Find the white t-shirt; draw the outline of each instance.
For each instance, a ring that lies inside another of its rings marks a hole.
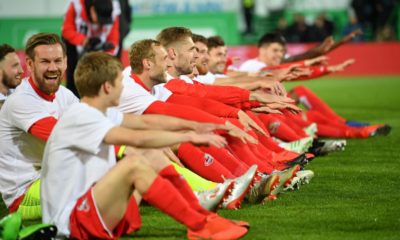
[[[245,72],[257,72],[261,70],[263,68],[267,66],[266,64],[260,61],[256,58],[252,59],[250,59],[246,61],[240,66],[239,70]]]
[[[14,89],[9,89],[8,93],[5,95],[1,93],[0,94],[0,108],[1,110],[2,106],[9,95],[10,95],[16,90]]]
[[[168,99],[173,93],[165,87],[165,84],[158,84],[152,87],[151,94],[159,100],[165,102],[168,100]]]
[[[123,83],[124,87],[121,95],[119,104],[117,108],[122,112],[127,113],[132,113],[138,115],[142,115],[145,110],[153,103],[159,100],[153,96],[141,86],[134,81],[130,76],[130,66],[129,68],[129,72],[126,68],[123,72]]]
[[[185,82],[190,84],[194,84],[193,80],[188,76],[186,75],[182,75],[178,78],[181,80],[185,81]]]
[[[214,84],[215,80],[216,80],[216,76],[210,72],[209,72],[205,75],[199,75],[196,77],[196,81],[201,82],[201,83],[210,85]]]
[[[37,179],[39,178],[43,152],[45,142],[28,133],[28,131],[33,124],[39,120],[51,116],[58,119],[67,108],[78,100],[69,90],[62,86],[59,89],[56,93],[56,98],[52,101],[45,100],[36,93],[26,78],[24,79],[13,94],[8,97],[0,112],[0,190],[4,201],[8,207],[20,196],[25,193],[27,187]]]
[[[114,108],[109,108],[106,115],[94,108],[84,103],[76,103],[69,108],[58,121],[51,134],[45,149],[42,167],[41,178],[41,202],[42,206],[43,222],[57,225],[59,236],[67,236],[70,234],[69,223],[69,218],[72,210],[76,203],[77,199],[87,192],[89,188],[109,171],[116,163],[115,155],[113,145],[108,145],[103,142],[104,137],[110,129],[121,124],[123,119],[123,114]]]

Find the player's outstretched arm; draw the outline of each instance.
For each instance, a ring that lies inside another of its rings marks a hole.
[[[104,142],[107,144],[120,145],[126,145],[134,147],[147,148],[157,148],[166,147],[184,142],[190,142],[197,145],[211,145],[215,146],[219,148],[225,146],[227,142],[223,137],[213,134],[199,134],[192,131],[187,131],[175,132],[156,130],[134,130],[122,127],[115,127],[110,129],[107,133],[104,138]]]
[[[165,130],[170,131],[191,130],[195,131],[199,133],[209,133],[219,128],[220,124],[206,123],[201,123],[194,121],[186,120],[179,118],[158,114],[147,114],[138,116],[131,114],[124,114],[124,118],[123,122],[121,126],[132,129],[141,130]]]

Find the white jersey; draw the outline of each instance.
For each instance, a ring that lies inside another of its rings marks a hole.
[[[186,75],[182,75],[178,78],[181,80],[185,81],[185,82],[190,84],[194,84],[193,80],[188,76]]]
[[[211,85],[215,83],[216,77],[215,75],[210,72],[209,72],[205,75],[198,75],[195,80],[201,83]]]
[[[79,100],[69,90],[62,86],[59,89],[56,93],[56,98],[52,101],[48,101],[39,96],[32,87],[27,79],[24,79],[13,94],[8,97],[0,112],[0,188],[3,199],[8,207],[19,197],[25,193],[27,187],[37,179],[39,178],[42,158],[45,142],[28,133],[28,131],[34,123],[41,119],[48,117],[53,117],[58,119],[67,108]]]
[[[43,218],[43,222],[57,225],[59,236],[67,236],[70,234],[69,223],[70,214],[79,198],[88,191],[91,186],[98,181],[116,164],[116,160],[113,145],[108,145],[103,142],[104,137],[110,129],[121,124],[123,120],[123,114],[114,108],[108,108],[106,115],[98,110],[84,103],[74,103],[62,116],[54,128],[45,149],[42,167],[41,178],[41,201]]]
[[[14,89],[9,89],[6,95],[5,95],[1,93],[0,94],[0,108],[1,110],[2,106],[9,95],[10,95],[16,90]]]
[[[117,108],[122,112],[127,113],[132,113],[138,115],[142,115],[145,110],[152,104],[158,100],[157,98],[153,96],[141,86],[134,81],[130,76],[130,67],[129,70],[125,69],[123,73],[123,83],[124,87],[120,99],[119,104]]]
[[[267,66],[266,64],[260,61],[256,58],[252,59],[250,59],[246,61],[240,66],[239,70],[245,72],[257,72],[261,70],[263,68]]]
[[[173,93],[165,87],[165,84],[158,84],[152,87],[151,94],[159,100],[165,102],[168,100],[168,99]]]

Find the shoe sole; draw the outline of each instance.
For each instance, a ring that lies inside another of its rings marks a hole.
[[[19,234],[19,240],[31,240],[44,239],[48,240],[57,238],[56,237],[57,231],[57,227],[53,225],[45,224],[40,224],[36,225],[33,225],[28,227],[21,230]]]
[[[250,190],[252,186],[253,186],[255,181],[254,176],[253,178],[250,182],[245,190],[246,191],[243,191],[241,195],[232,201],[228,203],[225,207],[225,209],[234,210],[236,210],[240,208],[243,200]]]
[[[214,210],[214,212],[215,212],[221,208],[224,201],[230,197],[231,196],[234,185],[234,182],[231,182],[227,188],[223,196],[219,202]]]
[[[279,176],[277,175],[270,175],[267,179],[258,186],[257,189],[253,189],[257,187],[255,186],[253,186],[250,190],[249,194],[248,202],[252,204],[256,204],[262,202],[263,199],[270,194],[270,193],[276,186],[279,182]],[[258,193],[251,193],[252,191],[256,191]]]

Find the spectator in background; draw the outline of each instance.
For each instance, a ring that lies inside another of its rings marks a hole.
[[[252,34],[253,32],[253,16],[255,4],[255,1],[253,0],[242,0],[242,8],[244,16],[245,22],[245,30],[244,34]]]
[[[287,29],[287,33],[286,37],[288,42],[294,43],[303,42],[309,42],[309,37],[308,39],[309,31],[309,26],[306,24],[304,16],[298,13],[294,15],[294,21]]]
[[[388,23],[390,17],[396,5],[396,0],[372,0],[368,1],[362,0],[352,0],[351,5],[356,14],[358,20],[364,29],[370,29],[374,39],[377,34],[382,34],[382,31]],[[387,30],[383,32],[390,32]]]
[[[282,35],[280,36],[284,36],[287,39],[288,24],[285,18],[284,17],[280,17],[277,24],[277,28],[275,30],[276,33]]]
[[[395,32],[393,28],[393,27],[388,24],[387,24],[379,31],[376,37],[376,39],[378,42],[387,41],[395,41],[396,39]]]
[[[324,40],[325,38],[333,35],[335,26],[334,27],[334,23],[326,18],[326,14],[325,13],[321,13],[315,20],[313,25],[308,29],[308,40],[312,42],[320,42]]]
[[[120,23],[119,28],[120,36],[119,47],[117,55],[120,58],[122,50],[123,50],[123,39],[129,34],[132,21],[132,8],[129,4],[129,0],[119,0],[121,10],[120,19],[119,17]]]
[[[66,13],[62,29],[62,36],[67,48],[68,63],[67,76],[67,88],[71,90],[78,97],[78,93],[75,87],[73,73],[78,60],[85,52],[96,51],[104,51],[112,55],[116,56],[120,47],[119,17],[120,13],[120,6],[118,1],[114,0],[72,0]]]
[[[344,27],[342,34],[342,36],[345,36],[358,29],[361,29],[362,31],[362,26],[358,21],[357,16],[353,12],[349,14],[349,20],[348,24]],[[357,35],[351,40],[354,42],[360,42],[364,40],[364,36],[361,34]]]

